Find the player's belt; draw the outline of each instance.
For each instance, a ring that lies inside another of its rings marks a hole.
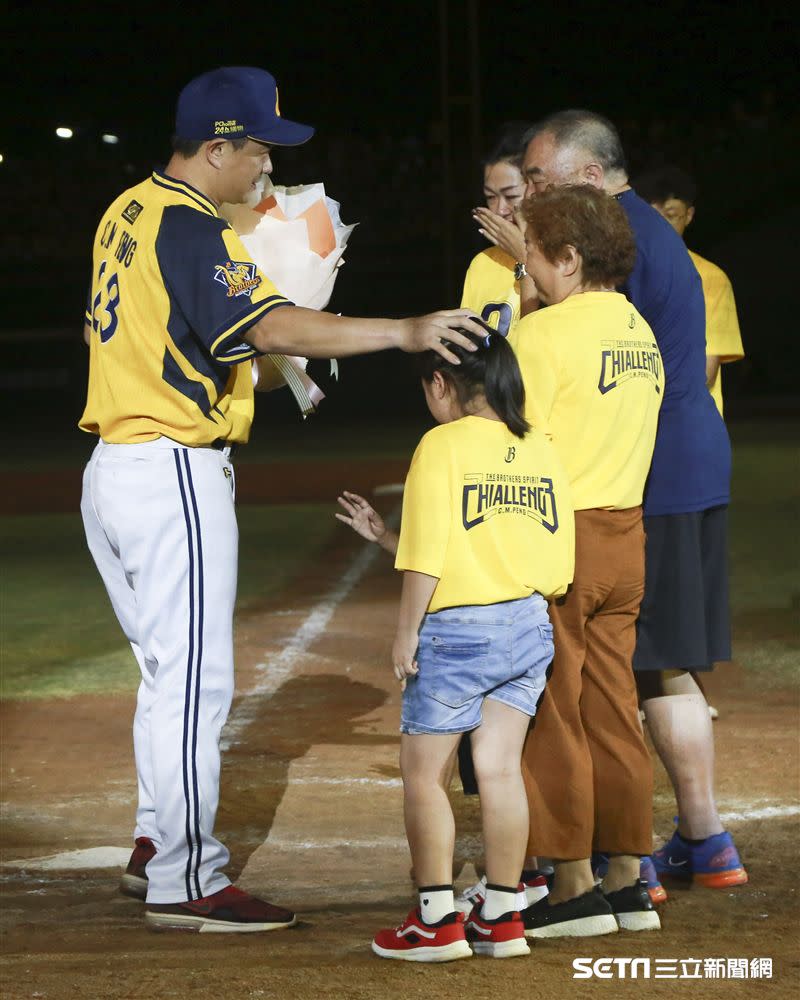
[[[224,439],[218,439],[210,443],[210,447],[215,450],[222,451],[229,448],[229,457],[233,457],[237,448],[237,443],[232,443]]]

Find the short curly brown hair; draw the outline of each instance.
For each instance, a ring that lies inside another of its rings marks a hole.
[[[608,286],[622,285],[633,270],[636,253],[635,239],[624,209],[614,197],[591,185],[574,184],[550,188],[542,193],[526,200],[523,204],[523,214],[528,224],[528,238],[535,241],[548,261],[554,263],[563,258],[566,246],[572,246],[581,255],[583,282]]]

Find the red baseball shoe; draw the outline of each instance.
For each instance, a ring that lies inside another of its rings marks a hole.
[[[208,933],[239,933],[269,931],[289,927],[296,923],[296,917],[294,913],[254,897],[231,884],[216,893],[196,900],[170,904],[147,904],[145,919],[147,926],[154,930],[176,929]]]
[[[465,936],[465,915],[455,911],[433,925],[423,922],[418,910],[414,908],[397,928],[378,931],[372,943],[373,952],[383,958],[420,962],[443,962],[472,957],[472,952]]]
[[[156,850],[151,840],[146,837],[140,837],[135,839],[135,847],[132,853],[126,869],[120,880],[119,889],[121,893],[145,901],[148,888],[148,879],[146,873],[146,864],[156,855]]]

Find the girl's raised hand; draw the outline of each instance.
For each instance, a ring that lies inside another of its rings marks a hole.
[[[383,520],[366,499],[357,494],[343,490],[343,494],[338,497],[338,502],[346,513],[336,513],[335,517],[352,528],[356,532],[368,541],[380,543],[386,533],[386,527]]]

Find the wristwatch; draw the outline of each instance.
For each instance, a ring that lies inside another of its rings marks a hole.
[[[514,267],[514,277],[516,281],[520,281],[528,276],[525,264],[526,263],[517,261]]]

